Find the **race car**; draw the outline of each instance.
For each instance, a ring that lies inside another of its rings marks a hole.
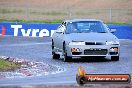
[[[109,29],[107,25],[102,22],[104,21],[93,19],[74,19],[72,20],[65,20],[57,29],[53,34],[52,37],[52,58],[54,59],[58,59],[60,58],[60,54],[63,58],[64,62],[71,61],[73,57],[74,58],[89,57],[103,57],[110,56],[112,61],[118,61],[119,59],[119,54],[120,56],[119,49],[120,46],[118,38],[115,35],[111,34],[117,30],[115,29]]]

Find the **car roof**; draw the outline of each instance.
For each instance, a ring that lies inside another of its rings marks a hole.
[[[71,20],[65,20],[65,22],[72,22],[85,21],[97,21],[104,22],[102,20],[92,19],[73,19]]]

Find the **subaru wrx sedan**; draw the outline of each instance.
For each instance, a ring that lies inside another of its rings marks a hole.
[[[106,24],[105,25],[102,21],[93,19],[75,19],[73,20],[67,20],[63,22],[53,34],[52,37],[52,53],[53,59],[57,59],[61,56],[60,55],[62,56],[64,61],[66,62],[71,60],[72,58],[89,57],[103,57],[110,56],[112,61],[118,61],[119,59],[119,46],[120,46],[118,38],[114,35],[111,33],[117,31],[114,29],[109,29]]]

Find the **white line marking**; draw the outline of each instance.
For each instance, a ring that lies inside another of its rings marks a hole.
[[[51,44],[51,42],[46,42],[42,43],[29,43],[19,44],[15,44],[3,45],[5,44],[1,45],[0,46],[25,46],[38,45],[47,44]]]
[[[20,83],[15,84],[15,83],[8,84],[4,83],[6,84],[1,84],[0,86],[12,86],[10,85],[16,86],[14,85],[18,86],[17,85],[21,86],[26,85],[42,85],[40,84],[45,85],[56,85],[54,84],[58,85],[65,84],[63,85],[68,84],[74,84],[72,83],[77,84],[77,82],[75,81],[57,81],[59,82],[55,81],[57,82],[46,82],[32,83],[22,83],[18,84]]]
[[[68,83],[66,84],[70,83],[68,84],[72,83],[76,83],[76,81],[62,81],[58,82],[46,82],[41,84],[61,84]]]
[[[132,39],[118,39],[121,40],[132,40]]]

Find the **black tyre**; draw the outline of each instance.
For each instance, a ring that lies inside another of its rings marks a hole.
[[[80,76],[76,78],[78,84],[82,86],[86,83],[86,78],[82,76]]]
[[[54,50],[54,43],[52,39],[52,59],[59,59],[60,57],[60,55],[55,53]]]
[[[52,52],[54,49],[54,43],[52,39]]]
[[[67,56],[67,50],[66,52],[65,42],[63,45],[63,57],[64,55],[63,61],[66,62],[70,62],[72,59],[72,57]]]
[[[119,56],[111,56],[111,61],[119,61]]]
[[[55,52],[52,52],[52,58],[55,59],[59,59],[60,57],[60,55],[59,54],[55,54]]]

